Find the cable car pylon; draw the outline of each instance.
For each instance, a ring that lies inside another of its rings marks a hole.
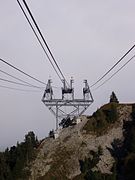
[[[64,125],[69,118],[72,119],[75,117],[78,117],[82,115],[94,101],[90,88],[88,84],[87,80],[84,80],[84,86],[82,90],[82,98],[79,99],[75,98],[74,93],[73,82],[74,82],[72,77],[70,80],[69,86],[66,85],[66,82],[64,78],[63,82],[63,86],[61,89],[61,98],[54,98],[53,93],[52,83],[51,79],[49,79],[44,93],[42,99],[42,101],[55,116],[56,118],[56,130],[58,130],[60,126]],[[66,111],[65,109],[66,106]]]

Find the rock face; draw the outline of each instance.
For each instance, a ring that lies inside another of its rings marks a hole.
[[[77,125],[62,129],[59,134],[59,137],[56,139],[51,138],[47,138],[43,141],[38,150],[38,154],[35,160],[31,165],[31,174],[28,180],[51,180],[50,176],[51,177],[55,177],[62,180],[72,179],[81,173],[80,168],[79,160],[84,160],[84,158],[90,156],[90,150],[97,151],[98,147],[102,147],[102,155],[100,156],[100,160],[97,165],[93,169],[93,171],[100,171],[107,174],[111,173],[111,169],[115,161],[110,152],[109,149],[112,149],[112,142],[116,139],[123,141],[124,136],[123,135],[123,121],[130,121],[131,119],[130,115],[132,111],[132,105],[119,105],[118,110],[119,118],[107,132],[101,136],[97,136],[96,134],[86,133],[83,129],[84,125],[87,123],[88,119],[86,116],[82,116],[81,119],[82,121]]]

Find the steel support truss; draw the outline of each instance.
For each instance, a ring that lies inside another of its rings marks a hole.
[[[78,117],[83,114],[94,101],[89,86],[86,79],[85,82],[84,80],[85,86],[83,89],[83,98],[81,99],[74,99],[74,90],[72,86],[73,82],[73,79],[70,80],[70,87],[67,87],[65,83],[65,80],[63,80],[62,94],[62,98],[61,99],[57,99],[53,98],[53,92],[51,84],[51,80],[49,79],[43,96],[42,101],[55,116],[56,118],[56,131],[59,127],[59,125],[62,120],[65,119],[71,118]],[[68,94],[68,99],[67,97]]]

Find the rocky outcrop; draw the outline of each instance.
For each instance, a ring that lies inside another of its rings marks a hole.
[[[31,175],[29,178],[29,180],[41,179],[44,180],[50,179],[47,177],[59,177],[59,179],[72,179],[81,173],[80,168],[79,160],[84,160],[84,158],[90,156],[90,150],[97,151],[98,147],[102,147],[102,155],[100,156],[100,160],[97,165],[93,169],[93,171],[100,171],[107,174],[111,173],[111,169],[115,161],[111,154],[109,149],[113,149],[112,144],[115,139],[119,139],[122,143],[124,137],[123,134],[123,121],[128,121],[132,120],[130,116],[132,109],[132,105],[119,105],[118,109],[119,117],[117,121],[113,125],[106,133],[101,136],[97,136],[96,134],[86,133],[83,129],[84,125],[86,124],[88,120],[86,116],[82,116],[81,119],[82,121],[77,125],[62,129],[59,133],[59,137],[57,139],[49,138],[45,139],[40,146],[38,154],[36,159],[31,165]]]

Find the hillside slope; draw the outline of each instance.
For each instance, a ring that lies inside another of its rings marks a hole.
[[[57,179],[55,180],[78,179],[83,180],[86,173],[86,165],[84,169],[83,164],[88,158],[94,165],[88,167],[94,172],[99,172],[103,174],[110,175],[112,174],[112,168],[114,167],[115,161],[114,157],[112,155],[113,147],[112,145],[115,141],[120,142],[119,147],[124,140],[124,131],[123,126],[125,121],[132,121],[131,115],[132,111],[132,104],[119,105],[121,104],[110,103],[102,107],[95,113],[90,117],[82,116],[81,118],[82,122],[78,124],[61,130],[57,139],[50,138],[46,138],[40,145],[38,149],[38,153],[36,158],[31,164],[31,174],[28,180],[50,180]]]

